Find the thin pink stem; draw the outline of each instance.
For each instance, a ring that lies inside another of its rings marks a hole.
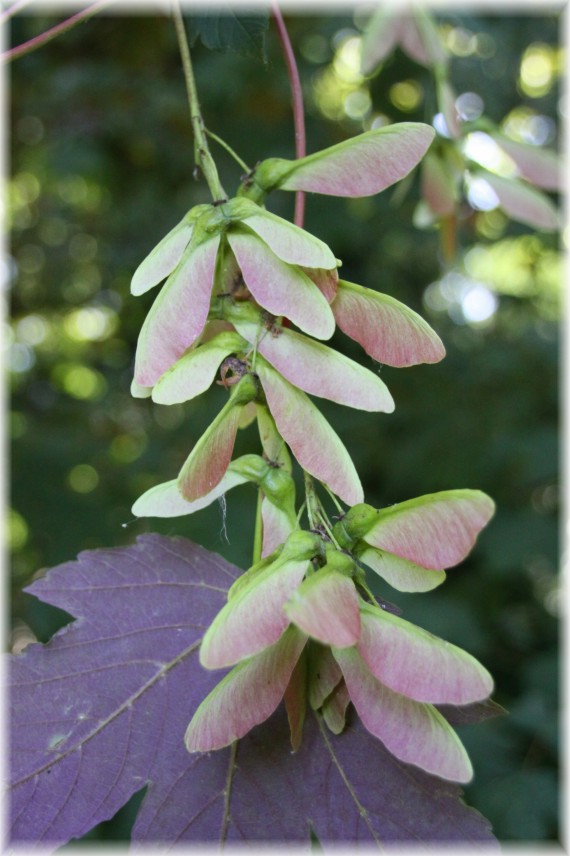
[[[306,141],[303,98],[302,91],[298,69],[293,49],[281,12],[277,3],[273,1],[272,8],[278,31],[287,67],[292,95],[293,115],[295,134],[295,149],[297,159],[306,156]],[[297,192],[295,198],[294,224],[303,227],[305,198],[304,192]]]
[[[0,15],[0,25],[4,23],[20,11],[27,5],[32,1],[30,0],[16,0],[13,4]]]
[[[0,58],[5,61],[11,61],[25,55],[42,46],[56,37],[70,29],[83,20],[87,19],[98,12],[103,6],[108,4],[111,0],[98,0],[90,6],[28,41],[3,53]]]

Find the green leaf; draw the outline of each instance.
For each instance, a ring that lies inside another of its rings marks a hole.
[[[199,37],[202,43],[209,49],[224,52],[233,51],[243,55],[258,58],[266,63],[265,37],[268,26],[268,13],[238,15],[230,4],[221,4],[216,10],[208,14],[194,15],[189,18],[189,33],[192,46]]]

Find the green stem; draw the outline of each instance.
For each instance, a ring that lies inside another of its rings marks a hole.
[[[316,526],[318,521],[318,501],[316,497],[314,486],[311,476],[304,470],[304,478],[307,513],[310,526],[313,530]]]
[[[340,504],[336,496],[326,484],[322,483],[325,489],[329,495],[333,502],[336,508],[343,517],[345,515],[345,511]]]
[[[246,173],[250,173],[250,169],[245,163],[229,145],[224,140],[214,133],[206,128],[205,129],[205,133],[212,139],[225,149],[230,155]]]
[[[317,494],[312,477],[304,470],[305,490],[307,505],[307,511],[311,528],[316,528],[319,524],[323,528],[333,544],[340,549],[333,535],[331,526],[325,511],[323,509]]]
[[[296,520],[296,524],[295,528],[298,529],[300,528],[300,521],[303,513],[306,507],[306,501],[304,501],[301,506],[297,514]]]
[[[258,353],[259,335],[261,331],[261,321],[260,321],[257,328],[256,333],[255,342],[253,346],[253,354],[251,360],[251,370],[254,374],[256,370],[257,355]]]
[[[201,170],[205,178],[214,201],[227,200],[227,196],[221,184],[216,166],[209,149],[199,103],[186,32],[179,1],[173,5],[173,15],[184,73],[187,91],[192,127],[194,135],[194,148],[195,162]]]
[[[338,549],[341,549],[333,534],[332,527],[328,517],[319,500],[312,477],[304,470],[305,492],[306,496],[307,512],[311,528],[315,529],[320,526],[326,533],[332,544]]]
[[[359,577],[357,584],[365,593],[373,604],[380,608],[380,606],[371,590],[365,580]]]
[[[263,526],[261,510],[263,494],[261,489],[259,489],[258,494],[256,511],[253,552],[253,558],[252,565],[257,564],[261,559],[262,555],[263,533]]]
[[[319,519],[323,528],[328,536],[330,540],[337,549],[340,549],[339,545],[334,537],[331,525],[325,513],[321,506],[319,509]]]

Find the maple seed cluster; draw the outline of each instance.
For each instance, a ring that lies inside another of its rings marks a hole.
[[[404,15],[399,4],[380,4],[371,19],[362,41],[361,74],[366,77],[375,72],[397,46],[414,61],[432,70],[435,80],[435,97],[444,127],[443,132],[423,159],[421,166],[421,200],[414,214],[414,225],[424,227],[447,220],[449,226],[457,218],[463,197],[484,193],[488,205],[501,209],[510,219],[538,229],[553,231],[560,227],[560,215],[552,201],[542,190],[563,192],[563,170],[558,153],[533,144],[514,140],[486,116],[477,117],[475,122],[459,108],[460,101],[449,79],[450,53],[433,18],[425,8],[406,9]],[[478,159],[472,160],[469,154],[476,140],[486,152],[493,151],[496,159],[504,165],[501,175],[486,168]]]
[[[208,389],[219,374],[229,399],[191,451],[176,478],[149,489],[133,506],[134,515],[172,517],[196,512],[239,485],[252,481],[260,491],[260,515],[256,531],[258,561],[230,589],[227,602],[203,637],[199,660],[208,669],[233,667],[197,709],[185,735],[189,751],[207,751],[229,745],[268,717],[285,699],[294,750],[300,746],[306,707],[319,711],[334,734],[343,730],[350,701],[366,726],[397,757],[447,779],[464,782],[472,777],[471,765],[462,744],[435,704],[464,705],[487,698],[493,689],[491,676],[473,657],[378,605],[366,583],[365,565],[399,591],[426,592],[445,580],[445,570],[463,560],[493,512],[493,502],[479,491],[452,489],[377,510],[365,504],[362,486],[348,450],[308,395],[373,412],[393,412],[394,400],[379,376],[324,344],[337,328],[358,342],[373,360],[399,367],[438,362],[446,353],[438,336],[421,317],[395,299],[339,278],[337,259],[323,241],[264,209],[265,196],[276,189],[358,197],[377,193],[407,175],[422,159],[434,136],[433,128],[418,123],[404,123],[369,132],[299,160],[268,159],[248,175],[234,199],[194,207],[144,260],[133,276],[132,293],[141,294],[166,279],[142,327],[137,348],[133,394],[163,404],[184,403]],[[232,459],[237,431],[256,421],[262,452]],[[305,504],[298,512],[290,451],[305,474]],[[317,496],[317,482],[334,498],[341,513],[333,524]],[[310,532],[299,524],[305,508]]]

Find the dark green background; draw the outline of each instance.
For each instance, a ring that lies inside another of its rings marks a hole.
[[[11,595],[16,645],[33,633],[45,641],[67,618],[20,592],[38,569],[68,560],[84,549],[131,543],[139,533],[151,530],[192,538],[245,568],[249,563],[255,504],[254,488],[243,488],[227,497],[227,541],[218,505],[186,519],[132,521],[131,504],[148,486],[174,477],[192,446],[227,395],[217,386],[196,401],[169,408],[129,397],[136,338],[155,293],[134,299],[129,293],[129,279],[140,260],[192,205],[209,200],[206,187],[192,178],[193,148],[184,86],[173,26],[167,16],[98,16],[11,67],[11,168],[16,212],[13,235],[12,343],[16,370],[11,375],[11,508],[15,544]],[[556,236],[539,234],[526,263],[532,287],[526,294],[502,294],[493,324],[474,326],[454,322],[446,312],[431,313],[421,300],[427,286],[442,275],[437,232],[415,230],[411,220],[419,192],[417,174],[406,196],[394,198],[392,189],[371,200],[308,199],[306,227],[328,243],[343,262],[343,277],[393,295],[427,316],[447,345],[447,359],[435,366],[381,370],[398,406],[393,415],[364,414],[319,401],[319,405],[346,443],[363,480],[368,503],[380,506],[447,488],[481,488],[495,499],[498,512],[470,558],[436,592],[410,597],[386,590],[385,595],[404,607],[406,616],[475,654],[496,676],[496,697],[510,715],[461,731],[477,772],[465,798],[490,819],[500,840],[553,840],[558,836],[558,625],[556,617],[556,575],[558,563],[558,317],[542,291],[541,260],[556,251]],[[210,52],[198,43],[193,53],[205,121],[251,165],[267,156],[294,156],[288,84],[275,31],[269,27],[266,64],[254,58]],[[441,20],[486,37],[495,46],[490,57],[475,53],[452,59],[452,78],[457,91],[475,90],[484,98],[487,115],[497,122],[522,104],[556,121],[557,84],[541,98],[530,98],[517,85],[521,57],[531,42],[557,46],[559,21],[556,16],[463,14],[453,10]],[[308,148],[311,152],[363,130],[362,121],[325,119],[312,99],[314,80],[331,62],[339,32],[356,27],[350,9],[346,15],[288,17],[306,95]],[[371,85],[374,108],[394,120],[430,120],[435,108],[430,73],[397,51]],[[391,84],[410,79],[420,82],[425,95],[414,112],[401,113],[389,98]],[[98,339],[80,340],[73,332],[74,311],[91,307],[108,320]],[[15,20],[12,43],[19,44],[58,20],[35,16]],[[225,188],[233,194],[242,172],[221,149],[213,148]],[[89,837],[124,838],[132,818],[133,807]],[[479,220],[463,208],[461,246],[489,242],[477,231]],[[78,465],[94,468],[98,483],[83,493],[69,486]],[[283,193],[270,198],[269,208],[291,218],[294,197]],[[333,344],[370,367],[371,363],[356,345],[338,333]],[[499,240],[532,234],[528,228],[505,222]],[[239,437],[238,452],[258,450],[252,430]]]

